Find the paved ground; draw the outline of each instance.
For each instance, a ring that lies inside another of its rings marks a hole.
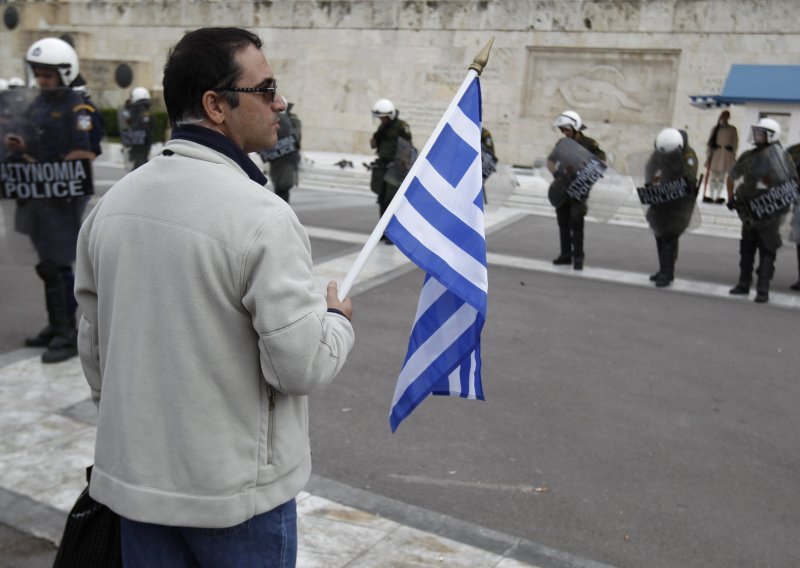
[[[770,305],[728,297],[737,264],[736,221],[725,208],[703,206],[704,225],[682,239],[677,282],[669,289],[656,291],[646,277],[654,268],[654,245],[638,207],[627,204],[612,224],[590,224],[587,267],[581,274],[549,263],[555,252],[555,222],[535,179],[522,175],[504,209],[489,210],[490,316],[483,336],[486,404],[444,399],[426,401],[393,437],[387,433],[388,400],[406,339],[422,276],[392,247],[379,247],[355,288],[357,345],[340,380],[312,400],[312,441],[316,473],[301,499],[301,566],[540,566],[544,568],[588,566],[791,566],[800,563],[797,476],[798,447],[787,433],[797,431],[797,353],[794,344],[800,295],[787,292],[797,273],[790,250],[781,251]],[[35,350],[17,350],[20,328],[37,328],[43,316],[38,282],[30,271],[3,262],[3,292],[16,301],[3,303],[0,331],[0,433],[0,566],[37,566],[53,552],[65,511],[81,487],[81,468],[91,461],[92,418],[75,361],[47,368],[38,363]],[[312,155],[292,204],[311,235],[317,287],[331,277],[341,280],[377,219],[377,208],[364,188],[365,172],[337,170],[330,156]]]

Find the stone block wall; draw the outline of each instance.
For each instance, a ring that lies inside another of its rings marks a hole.
[[[559,135],[550,128],[555,115],[568,107],[579,112],[616,167],[624,171],[627,154],[649,149],[657,132],[666,125],[686,129],[702,160],[706,138],[720,111],[697,110],[689,105],[689,94],[719,94],[732,63],[797,64],[800,51],[800,13],[794,0],[360,0],[195,1],[20,1],[0,4],[0,11],[13,7],[21,14],[18,27],[0,31],[0,77],[23,73],[22,58],[30,41],[49,35],[72,34],[96,102],[107,107],[120,104],[128,94],[113,83],[116,64],[127,61],[135,71],[135,81],[158,95],[165,54],[185,30],[211,25],[245,26],[260,34],[284,95],[293,102],[304,126],[304,146],[316,150],[370,153],[368,141],[376,126],[368,112],[376,98],[391,98],[411,126],[416,146],[421,147],[465,75],[470,62],[492,35],[496,41],[482,78],[485,126],[493,132],[499,156],[508,163],[529,165],[546,154]],[[752,107],[732,107],[732,120],[745,140]],[[786,132],[785,143],[800,141],[800,132]]]

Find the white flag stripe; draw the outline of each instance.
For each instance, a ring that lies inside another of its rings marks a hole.
[[[419,181],[431,195],[439,203],[466,224],[478,230],[478,226],[482,231],[484,215],[482,211],[474,202],[480,192],[481,184],[481,171],[482,165],[478,156],[462,179],[458,186],[454,188],[432,167],[426,167],[421,169],[417,176]],[[403,203],[401,207],[407,207],[408,203]],[[465,194],[469,195],[465,199]]]
[[[473,399],[477,398],[475,387],[475,380],[476,366],[475,351],[473,350],[470,354],[468,362],[469,366],[467,383],[468,389],[466,398]],[[451,395],[460,396],[464,393],[462,389],[461,378],[461,365],[448,375],[448,387]]]
[[[395,215],[400,224],[429,250],[469,281],[484,292],[488,291],[488,279],[486,266],[468,254],[443,235],[412,207],[400,207]]]
[[[429,337],[409,358],[401,371],[395,390],[392,406],[397,402],[408,386],[412,383],[468,329],[476,320],[477,312],[473,307],[465,303]]]
[[[415,322],[448,290],[434,278],[428,278],[421,291],[415,318]]]
[[[460,108],[457,107],[448,123],[455,132],[480,155],[480,139],[481,131],[479,126],[473,122],[470,118],[466,116]]]
[[[448,377],[448,381],[449,385],[448,388],[450,393],[461,393],[461,386],[460,377],[461,369],[459,365],[452,371]]]

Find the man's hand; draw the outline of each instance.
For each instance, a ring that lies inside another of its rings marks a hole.
[[[327,283],[327,305],[329,309],[334,309],[339,311],[346,316],[348,320],[351,320],[353,311],[352,301],[349,297],[344,299],[344,301],[340,301],[338,297],[338,286],[337,282],[332,280]]]
[[[27,148],[24,139],[18,135],[14,134],[7,134],[4,139],[4,144],[6,148],[10,153],[19,154],[26,152]]]
[[[737,209],[737,204],[735,200],[731,199],[729,199],[726,204],[728,209],[732,211]]]

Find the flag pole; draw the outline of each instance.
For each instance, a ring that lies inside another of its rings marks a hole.
[[[384,232],[388,224],[401,202],[402,198],[411,182],[422,165],[423,159],[428,153],[431,147],[454,112],[460,99],[475,77],[480,75],[487,64],[494,37],[493,35],[488,42],[471,63],[466,77],[417,158],[404,179],[400,187],[370,235],[362,249],[341,284],[338,293],[340,301],[345,299],[350,291],[356,279]]]

